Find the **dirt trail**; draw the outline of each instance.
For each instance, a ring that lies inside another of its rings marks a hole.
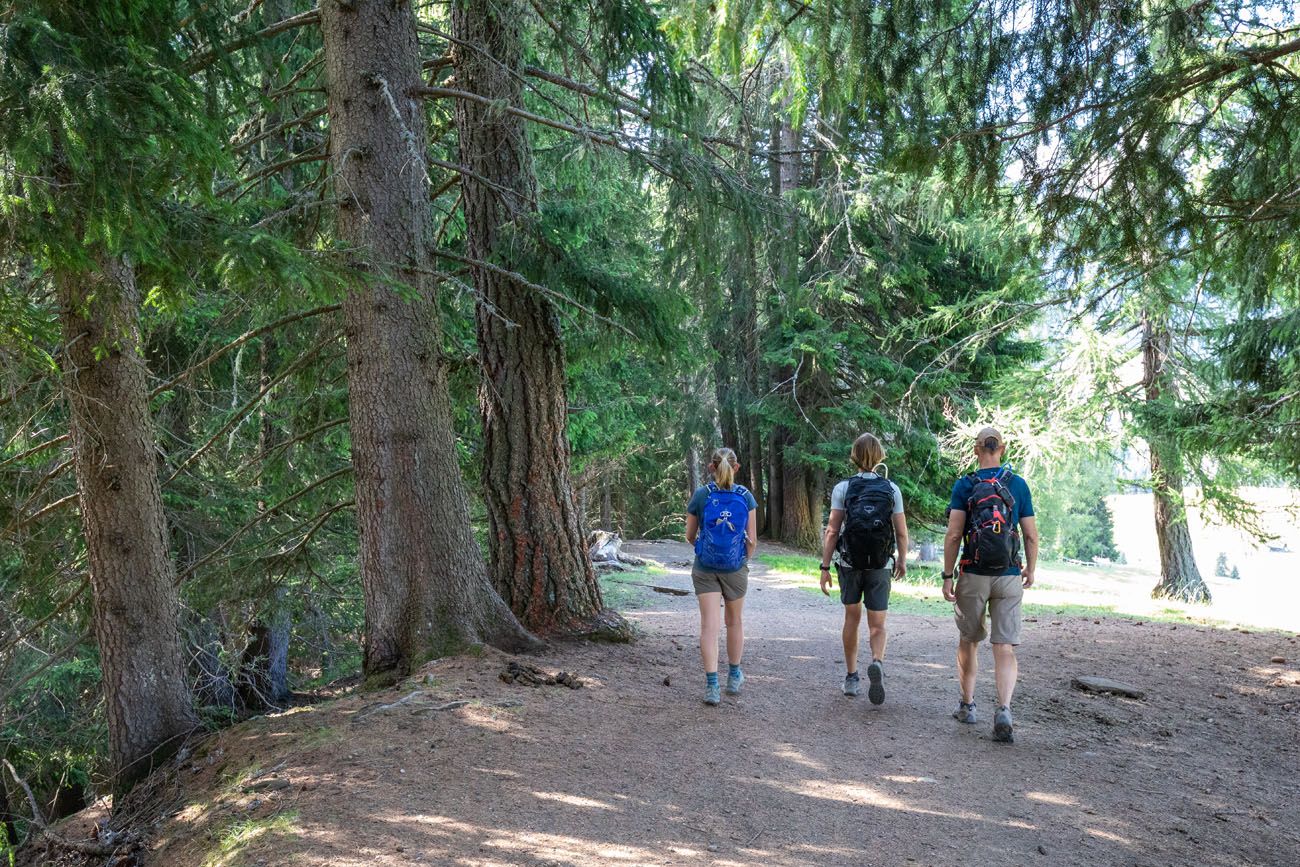
[[[1015,746],[991,741],[991,656],[983,647],[979,726],[952,721],[954,630],[949,618],[892,617],[884,706],[840,695],[839,604],[782,584],[757,566],[747,604],[746,691],[715,709],[702,705],[694,599],[643,591],[633,615],[647,635],[633,647],[561,645],[531,663],[574,672],[590,680],[584,689],[518,686],[497,679],[508,659],[495,654],[441,661],[401,687],[245,723],[213,740],[180,775],[189,804],[164,827],[145,863],[160,865],[509,865],[684,864],[751,865],[889,864],[1286,865],[1300,863],[1300,647],[1293,636],[1222,631],[1181,625],[1066,619],[1025,624]],[[1144,688],[1144,701],[1088,695],[1070,688],[1071,676],[1103,674]],[[637,543],[627,549],[670,565],[688,560],[689,550],[678,543]],[[677,567],[654,582],[689,588],[687,570]],[[246,793],[248,779],[261,771],[254,785],[286,787]]]

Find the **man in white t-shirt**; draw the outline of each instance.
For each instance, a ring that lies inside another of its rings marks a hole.
[[[850,458],[860,471],[855,477],[839,482],[832,491],[830,517],[824,534],[820,579],[821,591],[828,596],[831,582],[830,568],[833,561],[838,575],[844,614],[842,637],[847,671],[842,687],[845,696],[857,696],[861,691],[858,663],[859,632],[863,608],[866,608],[872,661],[867,670],[869,683],[868,696],[873,705],[884,702],[883,667],[887,637],[885,623],[892,578],[906,575],[906,557],[908,537],[901,492],[897,485],[873,471],[883,463],[884,453],[880,442],[873,434],[863,434],[854,443]],[[856,494],[875,487],[877,496],[887,493],[892,495],[891,523],[893,532],[892,567],[872,568],[851,562],[847,546],[840,544],[851,489]],[[858,479],[865,480],[866,484],[857,484]]]

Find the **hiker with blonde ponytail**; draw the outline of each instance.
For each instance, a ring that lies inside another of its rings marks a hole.
[[[756,499],[746,488],[734,482],[740,465],[734,450],[723,447],[714,451],[707,469],[714,479],[695,491],[687,506],[686,539],[696,547],[692,576],[701,616],[700,648],[706,676],[705,704],[721,704],[721,691],[718,679],[719,643],[722,621],[720,609],[725,609],[726,641],[729,668],[726,689],[728,695],[739,695],[744,679],[741,664],[744,645],[742,614],[748,579],[748,561],[757,544]]]
[[[820,578],[821,591],[829,597],[832,562],[837,572],[844,615],[842,638],[847,672],[841,689],[846,696],[858,696],[862,690],[858,669],[859,630],[864,606],[867,614],[871,662],[867,669],[869,701],[876,706],[884,702],[883,665],[887,641],[886,618],[892,578],[905,576],[908,535],[901,492],[897,484],[876,472],[885,469],[883,443],[872,433],[863,433],[854,442],[849,457],[859,473],[838,483],[832,491],[830,515],[823,542]]]

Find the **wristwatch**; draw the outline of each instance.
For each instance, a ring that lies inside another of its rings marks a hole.
[[[941,573],[942,581],[949,581],[955,579],[955,573]]]
[[[821,564],[820,566],[820,570],[823,571],[829,572],[831,567],[829,565],[825,564]]]

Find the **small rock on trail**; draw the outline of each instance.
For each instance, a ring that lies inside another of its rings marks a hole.
[[[1087,692],[1096,693],[1110,693],[1136,699],[1141,699],[1145,697],[1145,692],[1135,687],[1125,683],[1098,676],[1080,676],[1072,679],[1071,684],[1074,688]]]

